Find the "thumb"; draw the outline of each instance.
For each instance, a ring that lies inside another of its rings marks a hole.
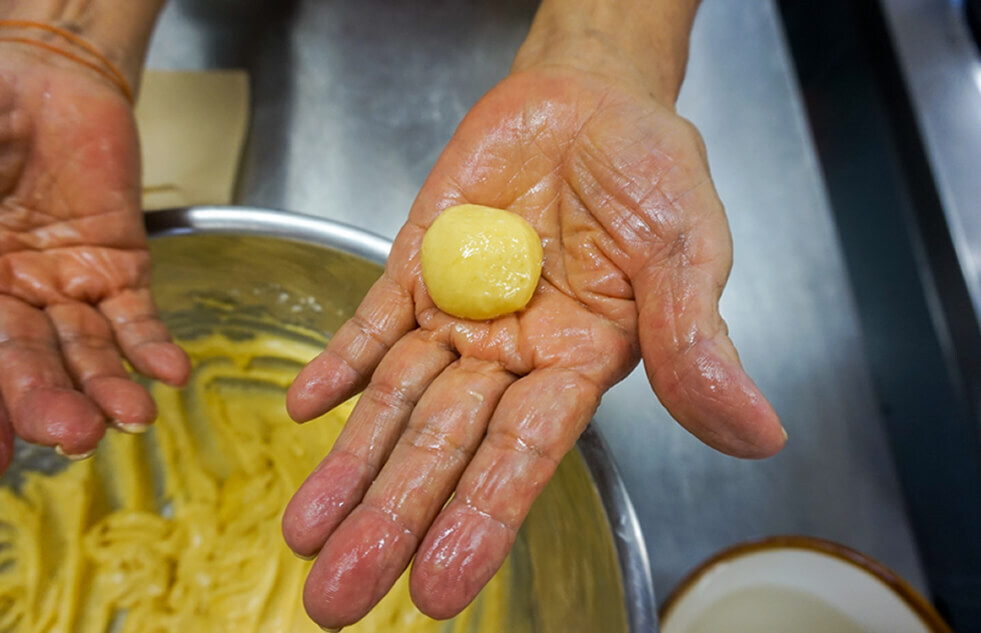
[[[664,258],[652,258],[632,276],[639,315],[639,337],[646,373],[659,400],[681,425],[711,447],[730,455],[743,458],[764,458],[779,452],[786,440],[786,434],[774,410],[742,367],[736,350],[728,335],[727,327],[718,310],[718,303],[731,263],[731,250],[727,226],[722,215],[721,223],[707,235],[696,234]]]

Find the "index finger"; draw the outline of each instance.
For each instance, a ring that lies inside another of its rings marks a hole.
[[[323,414],[366,387],[375,369],[393,346],[416,326],[411,296],[386,272],[369,290],[352,317],[332,336],[324,352],[309,362],[299,373],[288,390],[286,406],[290,416],[298,422],[305,422]]]
[[[413,601],[426,614],[439,619],[451,617],[463,609],[498,570],[511,548],[520,527],[533,503],[551,477],[563,456],[571,449],[596,410],[602,392],[599,386],[574,370],[561,368],[538,369],[517,381],[505,392],[492,418],[485,438],[457,485],[455,495],[433,522],[417,552],[411,574],[410,585]]]
[[[632,277],[638,310],[639,340],[649,381],[661,402],[679,423],[709,445],[732,456],[748,458],[768,457],[778,452],[786,440],[786,435],[773,408],[743,368],[725,322],[719,312],[719,301],[731,264],[727,225],[720,214],[697,226],[682,236],[667,257],[652,257]],[[714,192],[707,190],[699,194],[713,199]],[[710,201],[697,203],[708,207]]]

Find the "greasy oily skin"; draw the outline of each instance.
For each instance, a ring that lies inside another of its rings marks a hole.
[[[333,628],[358,620],[396,579],[414,555],[410,587],[416,604],[428,615],[446,618],[462,609],[502,563],[532,503],[596,410],[601,394],[628,373],[643,355],[648,377],[661,402],[681,424],[711,446],[737,457],[765,457],[778,451],[786,439],[774,411],[742,368],[717,306],[732,261],[727,221],[709,176],[704,146],[694,127],[652,97],[643,86],[553,64],[513,73],[476,104],[461,124],[424,185],[396,239],[383,277],[374,285],[352,319],[337,332],[325,351],[302,371],[290,389],[287,406],[294,419],[308,420],[363,389],[364,393],[333,450],[292,499],[282,525],[288,544],[301,556],[319,555],[304,588],[307,610],[319,624]],[[420,281],[420,243],[427,228],[443,208],[473,202],[509,210],[524,217],[543,239],[543,278],[527,309],[483,323],[447,316],[433,304]]]
[[[136,430],[152,422],[157,410],[145,389],[130,380],[122,362],[124,358],[142,374],[176,385],[186,381],[190,365],[159,320],[149,290],[150,262],[140,208],[139,157],[135,126],[129,105],[114,86],[79,72],[77,68],[49,64],[15,46],[0,43],[0,365],[0,404],[16,434],[31,442],[58,447],[70,456],[91,452],[105,432],[107,421]],[[0,418],[0,470],[11,448],[6,422]]]

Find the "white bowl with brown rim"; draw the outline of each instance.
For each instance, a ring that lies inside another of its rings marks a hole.
[[[777,536],[757,541],[743,543],[718,553],[694,570],[675,590],[661,608],[661,633],[758,633],[952,633],[950,628],[927,600],[895,572],[865,555],[837,543],[806,536]]]

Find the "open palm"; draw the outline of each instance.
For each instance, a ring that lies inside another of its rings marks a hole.
[[[701,141],[693,127],[642,91],[591,75],[554,68],[513,74],[480,101],[462,123],[424,185],[394,246],[383,277],[375,284],[353,318],[337,332],[324,353],[306,367],[292,386],[287,405],[296,420],[309,420],[362,389],[363,394],[335,448],[292,499],[283,521],[287,542],[301,556],[319,555],[306,584],[305,603],[314,620],[325,626],[349,625],[371,609],[415,556],[410,587],[417,606],[434,617],[451,617],[468,603],[502,563],[531,504],[591,418],[603,394],[643,358],[650,381],[661,401],[678,421],[711,446],[740,457],[761,457],[777,452],[785,440],[775,413],[742,369],[716,307],[732,262],[727,221],[711,182]],[[425,230],[443,209],[464,202],[505,208],[527,219],[542,237],[545,256],[542,280],[524,311],[483,322],[453,318],[435,307],[421,278],[420,247]]]
[[[78,71],[49,64],[32,54],[6,48],[0,66],[0,397],[0,472],[9,461],[13,432],[29,441],[58,447],[69,456],[91,452],[105,432],[106,421],[135,431],[155,418],[154,404],[144,388],[129,380],[122,358],[144,374],[178,385],[186,380],[190,364],[157,318],[149,292],[149,256],[140,208],[140,169],[136,131],[130,107],[112,85]]]

